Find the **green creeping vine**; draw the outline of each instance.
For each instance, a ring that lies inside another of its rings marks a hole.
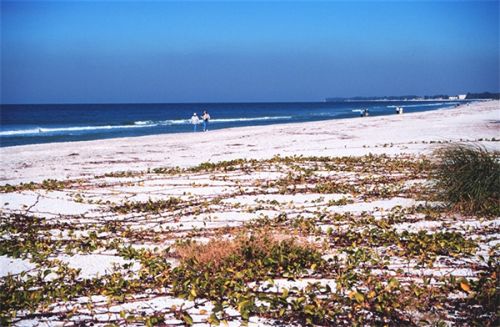
[[[12,185],[8,184],[0,186],[0,193],[7,193],[20,191],[41,189],[50,191],[59,190],[66,188],[77,181],[60,181],[52,179],[47,179],[39,183],[30,182],[28,183],[21,183],[17,185]]]
[[[131,212],[156,212],[156,213],[167,210],[174,210],[178,208],[181,201],[179,198],[171,197],[166,200],[160,200],[154,201],[150,199],[146,202],[126,202],[120,205],[116,205],[111,207],[111,211],[123,214]]]
[[[434,167],[426,157],[369,155],[361,157],[276,157],[266,160],[235,160],[216,163],[204,163],[192,168],[162,167],[140,172],[115,172],[82,181],[51,181],[2,187],[1,192],[46,190],[39,195],[50,197],[53,190],[64,190],[73,202],[92,203],[102,209],[81,215],[53,216],[48,220],[5,208],[0,214],[0,254],[12,260],[20,258],[34,264],[31,270],[0,278],[0,325],[16,324],[31,319],[42,322],[109,325],[114,326],[171,324],[175,318],[178,324],[195,325],[199,321],[215,325],[231,321],[246,323],[254,316],[266,322],[284,325],[360,326],[371,325],[439,326],[448,324],[493,326],[497,318],[498,296],[498,230],[491,216],[462,216],[441,203],[421,202],[413,207],[373,208],[366,212],[345,212],[347,204],[382,200],[396,196],[412,200],[437,200],[435,185],[429,182]],[[70,256],[74,254],[94,254],[115,256],[129,261],[108,271],[106,275],[85,278],[82,272],[58,260],[59,255]],[[109,200],[140,193],[145,180],[166,186],[164,199],[113,204]],[[253,215],[249,222],[225,226],[218,224],[218,212]],[[183,305],[144,309],[143,303],[160,297],[186,300]],[[181,197],[170,197],[169,188],[181,186],[208,189]],[[311,194],[313,199],[306,201],[280,201],[279,194]],[[257,201],[244,204],[227,201],[240,196],[255,197]],[[345,193],[340,201],[327,201],[323,194]],[[222,185],[226,191],[214,194],[209,187]],[[424,221],[432,221],[429,230],[418,231]],[[106,177],[124,178],[141,177],[136,180],[102,180]],[[138,306],[134,309],[115,309],[123,303]],[[196,220],[197,227],[190,227],[186,220]],[[105,296],[103,301],[92,300],[97,295]],[[471,271],[473,275],[461,275],[464,270]],[[442,276],[442,268],[452,272]],[[203,180],[203,185],[192,181]]]

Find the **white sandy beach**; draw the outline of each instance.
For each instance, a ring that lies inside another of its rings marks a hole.
[[[172,269],[182,265],[174,245],[184,241],[206,244],[212,239],[230,239],[239,233],[251,233],[264,228],[275,237],[289,237],[309,243],[320,251],[322,264],[338,259],[335,267],[349,267],[349,262],[357,262],[351,272],[368,269],[357,277],[358,289],[336,289],[343,277],[332,269],[317,272],[309,262],[295,280],[279,274],[273,280],[248,281],[248,295],[257,290],[278,294],[290,289],[289,302],[305,290],[308,294],[340,296],[355,310],[358,303],[351,298],[374,280],[385,286],[390,278],[396,276],[401,284],[396,294],[406,294],[408,285],[421,287],[423,298],[440,291],[446,299],[466,305],[475,293],[467,291],[469,283],[490,272],[487,260],[498,257],[500,217],[466,216],[444,210],[433,200],[423,155],[431,154],[435,147],[450,142],[471,142],[499,151],[500,101],[490,101],[447,109],[420,113],[293,124],[238,128],[187,134],[177,134],[81,142],[33,145],[1,148],[1,185],[50,179],[69,180],[65,185],[4,188],[0,194],[1,236],[3,254],[0,258],[0,283],[6,283],[22,297],[29,293],[40,303],[30,310],[15,309],[18,304],[29,308],[29,303],[8,299],[9,313],[15,312],[14,324],[21,326],[45,326],[123,323],[126,315],[136,315],[126,324],[143,326],[147,317],[158,317],[166,324],[183,324],[192,320],[196,326],[209,326],[212,311],[234,327],[242,323],[241,308],[231,304],[216,312],[213,304],[193,288],[187,296],[173,288]],[[443,319],[449,325],[475,318],[468,310],[458,311],[446,302],[436,313],[414,304],[401,312],[402,318],[418,322],[423,317],[433,322]],[[153,169],[160,167],[191,167],[197,164],[240,158],[269,159],[275,156],[305,155],[304,161],[281,159],[230,164],[230,170],[223,167],[165,171]],[[249,326],[266,326],[281,322],[277,317],[254,312],[249,318]],[[56,290],[46,299],[30,283],[74,294],[64,301]],[[439,288],[450,276],[463,283],[461,288]],[[349,326],[348,310],[335,320]],[[288,324],[294,327],[303,322],[285,307],[295,321]],[[487,309],[482,309],[482,319],[495,319]],[[78,288],[84,281],[93,281],[93,288]],[[122,281],[133,281],[144,287],[137,289]],[[117,282],[118,294],[106,286]],[[326,162],[313,156],[332,156]],[[392,155],[359,157],[370,153]],[[430,284],[422,285],[423,278],[430,278]],[[414,296],[404,295],[401,300],[411,300]],[[371,274],[368,280],[361,278],[362,274]],[[326,301],[320,307],[334,303]]]
[[[34,1],[6,0],[0,7],[0,327],[151,327],[156,326],[223,327],[482,326],[500,326],[500,16],[500,1]]]
[[[310,155],[333,156],[376,154],[385,153],[389,154],[410,153],[414,154],[431,152],[435,146],[434,142],[459,141],[476,141],[480,139],[500,138],[500,101],[490,101],[464,105],[456,108],[409,114],[263,126],[234,128],[195,133],[173,134],[76,142],[31,145],[0,148],[1,163],[0,184],[37,181],[50,178],[55,179],[77,178],[83,176],[90,176],[118,170],[143,170],[149,168],[175,166],[186,167],[205,162],[212,162],[240,158],[262,159],[274,156]],[[485,146],[499,148],[498,142],[483,142]]]

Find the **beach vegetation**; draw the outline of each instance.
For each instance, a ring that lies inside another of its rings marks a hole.
[[[161,174],[172,175],[178,174],[182,172],[182,169],[179,167],[156,167],[158,168],[148,169],[147,173]]]
[[[288,237],[281,239],[268,232],[261,231],[248,235],[237,235],[233,240],[212,240],[206,244],[199,244],[190,242],[177,244],[176,252],[181,260],[181,264],[172,270],[173,280],[173,291],[177,296],[191,300],[202,298],[211,300],[215,307],[209,319],[209,323],[217,323],[226,318],[223,310],[231,306],[237,308],[243,320],[247,322],[251,314],[261,314],[270,310],[268,306],[259,305],[257,301],[274,302],[269,300],[269,296],[255,291],[260,287],[252,287],[249,283],[256,283],[260,285],[261,281],[270,281],[277,276],[297,277],[307,272],[308,269],[317,270],[324,266],[325,262],[318,251],[311,245]],[[287,303],[285,294],[281,304],[270,309],[283,309],[283,303]],[[303,298],[297,306],[302,308]]]
[[[140,201],[135,201],[125,202],[119,205],[115,205],[110,207],[111,211],[122,214],[126,214],[132,212],[156,212],[156,213],[167,210],[177,210],[182,202],[181,199],[175,197],[171,197],[166,200],[154,200],[150,199],[144,202]]]
[[[128,171],[119,171],[117,172],[112,172],[106,173],[102,176],[104,177],[121,178],[128,178],[135,177],[142,174],[140,172]]]
[[[25,183],[21,183],[17,185],[13,185],[7,184],[0,186],[0,193],[6,193],[22,191],[31,191],[41,189],[50,191],[61,190],[67,187],[75,181],[61,181],[53,179],[47,179],[39,183],[31,182]]]
[[[241,160],[203,164],[193,168],[164,168],[139,172],[140,180],[126,181],[88,179],[77,189],[68,181],[64,189],[68,203],[93,202],[98,209],[76,214],[41,213],[37,218],[30,211],[6,209],[0,212],[0,254],[11,260],[23,260],[33,265],[26,271],[0,277],[0,325],[22,324],[28,321],[85,325],[134,325],[177,324],[182,325],[239,323],[245,324],[258,317],[265,324],[312,326],[401,325],[410,326],[476,323],[491,327],[497,319],[499,270],[497,249],[498,229],[490,220],[459,214],[441,203],[427,201],[435,191],[430,182],[433,166],[428,157],[368,155],[361,157],[275,157],[265,160]],[[75,254],[95,260],[95,255],[115,257],[116,262],[102,275],[74,268]],[[166,188],[193,189],[192,193],[177,197],[164,196],[146,201],[130,201],[131,197],[152,193],[146,179]],[[328,195],[341,192],[341,200],[330,200]],[[410,206],[391,198],[396,196],[416,205]],[[54,194],[39,192],[41,202]],[[129,175],[119,172],[108,176],[125,177]],[[298,193],[307,196],[294,198],[288,195]]]
[[[224,172],[237,170],[239,168],[244,168],[245,165],[250,165],[255,164],[259,161],[255,160],[239,159],[223,161],[213,163],[211,162],[204,162],[194,167],[188,169],[188,171],[192,172],[196,172],[205,171],[203,172],[212,171],[222,171]]]
[[[493,215],[500,215],[500,153],[488,150],[478,145],[468,145],[456,144],[442,148],[437,151],[438,161],[435,171],[435,177],[437,180],[437,186],[441,196],[445,201],[458,210],[473,214],[478,213],[487,213]]]

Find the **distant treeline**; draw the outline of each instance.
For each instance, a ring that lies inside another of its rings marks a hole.
[[[407,95],[401,96],[381,96],[365,97],[361,96],[351,97],[343,98],[345,97],[340,97],[326,98],[325,101],[360,101],[381,100],[385,100],[398,101],[423,99],[427,100],[438,99],[447,99],[450,97],[447,95],[439,95],[427,96]]]
[[[482,93],[467,93],[467,95],[466,99],[500,99],[500,93],[496,93],[484,92]]]
[[[443,94],[436,95],[427,95],[423,96],[413,95],[391,96],[381,96],[365,97],[361,96],[351,97],[334,97],[325,99],[327,102],[332,101],[358,101],[381,100],[401,101],[408,100],[421,100],[419,99],[428,100],[434,100],[449,99],[451,95]],[[466,99],[500,99],[500,93],[482,92],[484,93],[467,93]],[[458,95],[454,95],[451,97],[455,97]]]

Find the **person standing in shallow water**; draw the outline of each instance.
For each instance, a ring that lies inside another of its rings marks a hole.
[[[208,125],[210,118],[210,116],[208,112],[207,111],[203,111],[203,114],[201,118],[202,118],[203,122],[203,131],[208,131]]]
[[[193,113],[193,115],[190,120],[193,125],[194,130],[192,131],[196,132],[197,130],[197,126],[200,122],[199,117],[198,119],[197,113]]]

